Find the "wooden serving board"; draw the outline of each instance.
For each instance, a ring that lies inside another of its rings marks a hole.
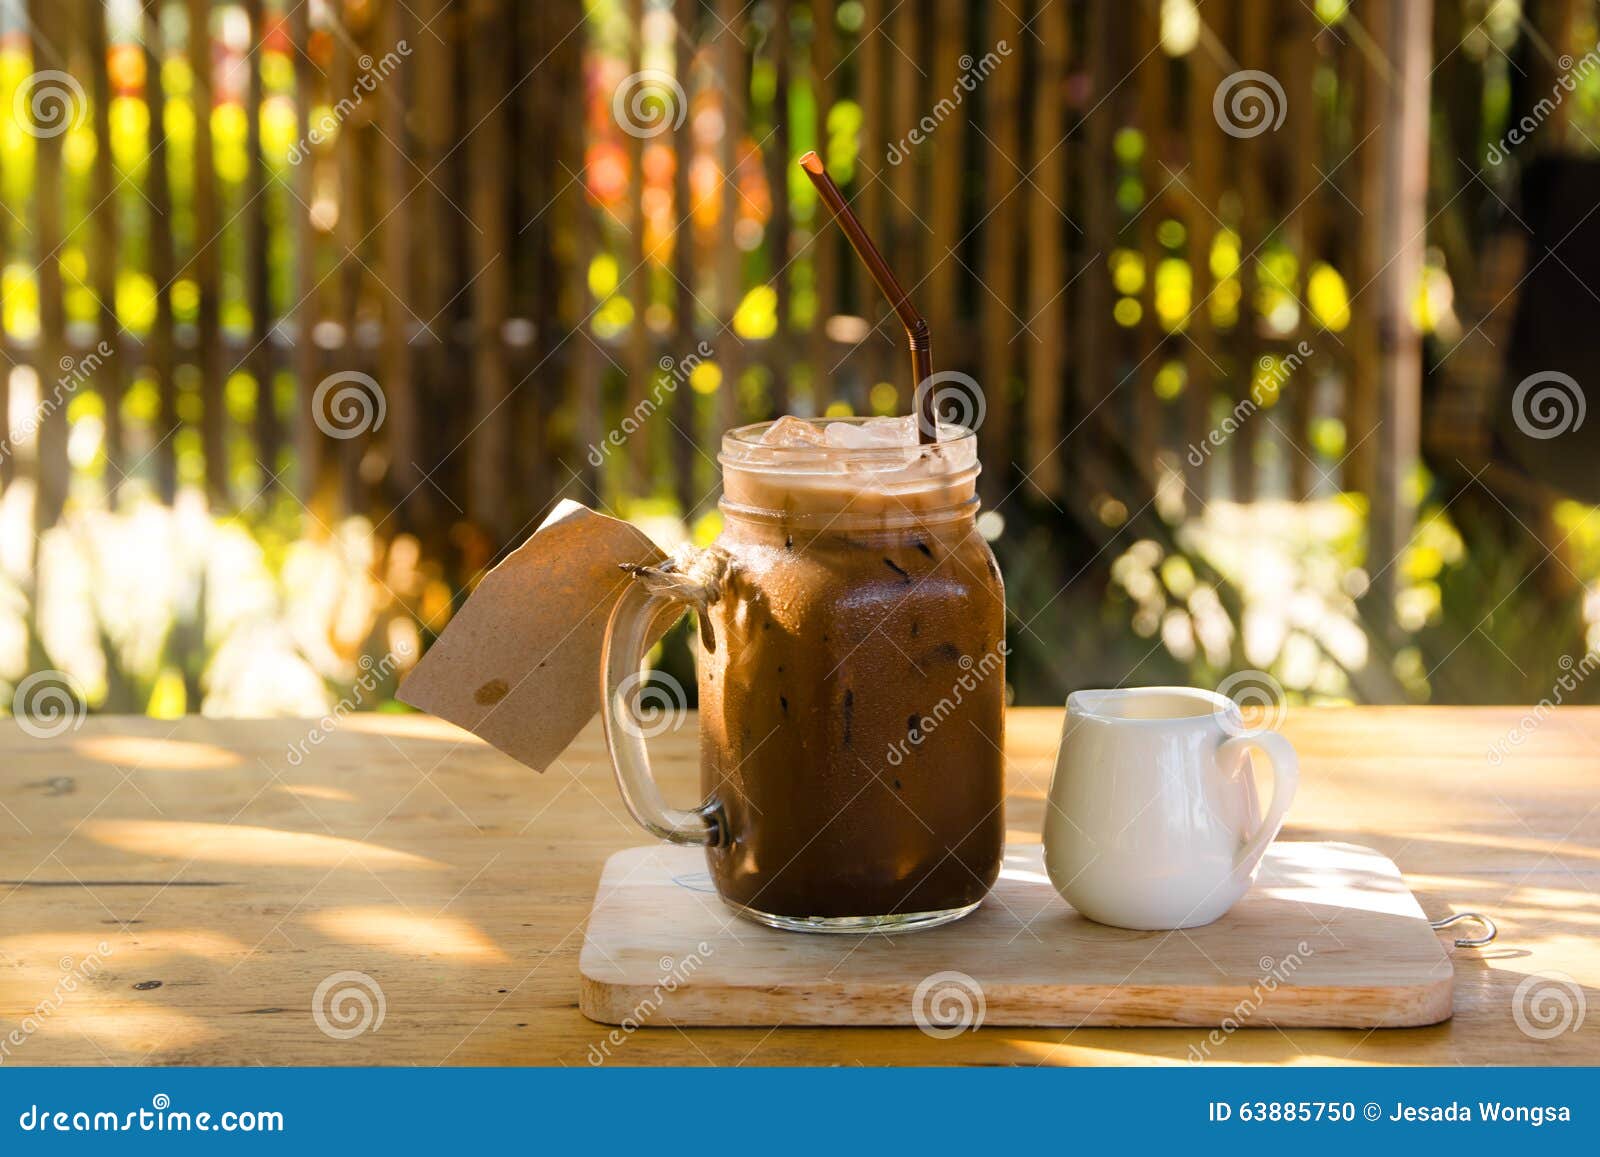
[[[960,1026],[1258,1026],[1401,1027],[1436,1023],[1452,1015],[1453,966],[1394,863],[1371,849],[1340,843],[1279,843],[1270,848],[1252,892],[1213,925],[1177,932],[1137,932],[1097,924],[1079,915],[1050,886],[1038,845],[1008,850],[1000,880],[979,911],[949,926],[898,935],[805,934],[768,929],[734,915],[715,895],[700,850],[657,845],[612,854],[601,877],[580,960],[582,1012],[599,1023],[678,1026],[923,1025],[947,1036]]]

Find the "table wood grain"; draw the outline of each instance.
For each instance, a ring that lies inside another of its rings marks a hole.
[[[1500,940],[1487,950],[1456,949],[1455,1018],[1436,1027],[1374,1031],[1242,1028],[1215,1045],[1201,1029],[984,1029],[943,1040],[909,1029],[638,1029],[617,1041],[578,1012],[578,958],[586,916],[606,857],[644,840],[619,803],[597,727],[590,727],[546,775],[534,774],[452,726],[428,717],[359,715],[328,722],[94,717],[54,738],[35,738],[7,719],[0,735],[0,1064],[738,1064],[1183,1064],[1197,1049],[1222,1062],[1513,1064],[1600,1064],[1600,709],[1560,709],[1528,729],[1523,708],[1295,708],[1282,728],[1302,753],[1302,785],[1285,837],[1368,844],[1395,859],[1430,917],[1479,908],[1499,921]],[[1008,716],[1009,840],[1036,843],[1061,712],[1023,709]],[[341,973],[363,973],[382,991],[382,1023],[348,1039],[322,1031],[312,1010],[318,986]],[[668,796],[689,802],[697,778],[693,719],[652,744]],[[1586,1018],[1577,1029],[1542,1023],[1563,995]],[[1488,754],[1522,720],[1525,737],[1497,767]]]

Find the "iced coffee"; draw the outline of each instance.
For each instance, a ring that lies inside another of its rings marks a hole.
[[[699,656],[703,788],[718,810],[719,839],[707,854],[722,897],[751,917],[780,926],[836,929],[928,925],[959,917],[976,906],[997,877],[1003,842],[1004,598],[997,564],[975,525],[976,441],[969,432],[946,426],[937,445],[918,446],[911,418],[810,422],[789,418],[731,432],[723,441],[722,547],[730,559],[719,602],[709,608],[715,649]]]
[[[740,914],[776,927],[812,931],[900,930],[936,926],[974,910],[999,874],[1003,839],[1004,595],[997,564],[975,525],[977,464],[974,434],[960,426],[939,426],[938,442],[920,444],[912,418],[812,421],[786,418],[729,432],[722,443],[724,530],[708,550],[687,549],[659,567],[630,566],[634,579],[613,612],[605,643],[604,728],[624,801],[650,832],[673,843],[704,846],[717,892]],[[662,620],[688,606],[699,619],[698,669],[703,803],[691,811],[668,806],[649,771],[646,735],[630,702],[640,685],[639,663]]]

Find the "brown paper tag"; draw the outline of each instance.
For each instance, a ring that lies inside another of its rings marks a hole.
[[[624,563],[655,565],[664,554],[635,527],[565,499],[524,543],[488,573],[399,689],[400,700],[461,726],[534,770],[545,771],[600,709],[601,642],[613,608],[631,579],[619,567]]]

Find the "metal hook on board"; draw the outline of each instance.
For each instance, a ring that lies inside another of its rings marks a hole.
[[[1498,934],[1497,926],[1488,916],[1475,912],[1468,911],[1454,914],[1443,919],[1429,922],[1434,930],[1443,930],[1463,921],[1473,921],[1481,925],[1486,932],[1481,936],[1457,938],[1454,942],[1455,947],[1468,948],[1483,947],[1494,941]]]

